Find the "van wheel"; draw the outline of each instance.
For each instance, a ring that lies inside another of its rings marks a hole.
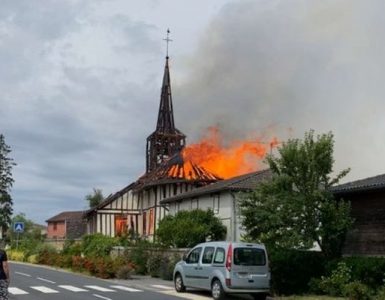
[[[252,294],[253,299],[256,300],[266,300],[267,298],[267,294],[255,293],[257,294]]]
[[[186,288],[183,282],[182,276],[178,273],[175,276],[174,282],[175,288],[175,290],[178,292],[185,292]]]
[[[218,300],[226,299],[225,298],[225,293],[224,291],[221,283],[220,280],[216,279],[212,282],[211,288],[212,294],[213,299]]]

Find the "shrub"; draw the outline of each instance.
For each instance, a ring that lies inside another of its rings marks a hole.
[[[147,268],[147,260],[148,260],[150,256],[148,250],[153,246],[147,241],[138,241],[138,242],[135,247],[127,251],[126,250],[125,257],[126,261],[132,262],[135,266],[135,272],[138,274],[146,274]]]
[[[366,285],[372,289],[377,289],[383,285],[383,281],[385,273],[385,258],[375,257],[348,257],[343,259],[347,266],[349,266],[351,270],[352,280],[359,281]]]
[[[338,265],[336,269],[332,271],[331,275],[328,277],[321,276],[320,287],[326,294],[333,296],[342,296],[344,293],[345,284],[346,285],[351,281],[351,269],[347,266],[345,262],[341,261]]]
[[[83,271],[85,267],[84,268],[85,260],[83,257],[79,256],[72,256],[72,269],[75,271]]]
[[[121,279],[131,279],[132,274],[135,272],[135,268],[133,264],[128,263],[124,265],[119,267],[118,268],[115,275],[116,275],[116,278]]]
[[[70,240],[65,242],[62,252],[63,255],[73,256],[76,255],[81,255],[82,251],[83,253],[83,248],[81,243],[73,241],[74,240]]]
[[[37,263],[42,264],[49,265],[53,265],[55,260],[56,260],[57,255],[57,251],[53,246],[45,244],[43,244],[39,246],[37,250]]]
[[[25,256],[23,251],[13,250],[8,250],[7,253],[7,255],[10,260],[19,261],[24,261],[24,256]]]
[[[160,268],[160,277],[165,280],[173,280],[173,273],[175,265],[179,260],[180,262],[180,258],[178,255],[174,255],[170,257],[165,257],[162,261]]]
[[[162,255],[158,253],[155,253],[150,256],[149,257],[146,264],[147,272],[147,273],[153,277],[160,277],[160,269],[163,259],[164,259]]]
[[[288,295],[293,294],[302,294],[309,291],[309,283],[312,278],[319,278],[325,273],[325,259],[320,252],[308,251],[287,250],[281,249],[276,249],[269,251],[269,259],[272,279],[271,282],[272,289],[275,293]]]
[[[191,211],[180,211],[174,216],[168,215],[159,222],[159,226],[156,234],[161,244],[165,246],[171,246],[183,248],[184,247],[191,247],[201,242],[205,242],[207,240],[222,240],[226,235],[226,228],[218,217],[214,214],[212,210],[206,210],[196,209]],[[171,231],[174,234],[170,234]]]
[[[105,257],[109,255],[113,247],[117,245],[117,243],[116,239],[104,235],[99,233],[95,234],[89,235],[87,235],[83,237],[83,247],[84,255],[88,257]]]
[[[344,296],[348,297],[351,300],[369,300],[370,298],[370,292],[369,288],[365,285],[358,281],[353,281],[353,282],[346,284],[344,288]]]
[[[377,293],[374,298],[376,300],[385,300],[385,285],[381,287],[377,290]]]
[[[28,256],[27,261],[28,262],[33,264],[37,264],[37,254],[33,254],[33,255]]]

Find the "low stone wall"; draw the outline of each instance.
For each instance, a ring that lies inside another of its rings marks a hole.
[[[68,240],[66,239],[47,239],[43,242],[46,244],[52,246],[58,250],[59,251],[63,250],[65,242]],[[80,242],[82,240],[80,239],[76,239],[72,241],[78,242],[76,241]]]
[[[161,254],[165,256],[163,257],[170,257],[179,256],[182,260],[183,254],[187,253],[191,249],[187,248],[179,248],[167,249],[149,248],[151,249],[147,249],[147,251],[154,255],[157,254]],[[124,254],[127,250],[128,252],[136,249],[136,247],[127,247],[117,246],[112,249],[111,254],[114,257],[124,255]]]

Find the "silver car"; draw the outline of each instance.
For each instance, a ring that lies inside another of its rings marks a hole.
[[[270,285],[270,275],[266,250],[264,245],[251,243],[217,242],[209,242],[196,245],[175,267],[173,275],[176,292],[184,292],[187,288],[196,288],[206,290],[211,290],[213,299],[224,299],[226,294],[236,294],[247,293],[252,295],[256,299],[260,300],[265,299],[269,293]]]

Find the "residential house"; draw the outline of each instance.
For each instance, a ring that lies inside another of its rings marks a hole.
[[[76,239],[80,238],[85,234],[86,230],[86,224],[83,219],[84,211],[65,211],[67,212],[62,212],[47,220],[46,219],[47,225],[47,239],[56,240],[65,240]]]
[[[352,229],[347,235],[343,251],[344,255],[358,255],[381,256],[385,256],[385,174],[346,183],[337,186],[332,189],[333,194],[339,199],[350,201],[351,205],[351,214],[354,220],[354,224]]]

